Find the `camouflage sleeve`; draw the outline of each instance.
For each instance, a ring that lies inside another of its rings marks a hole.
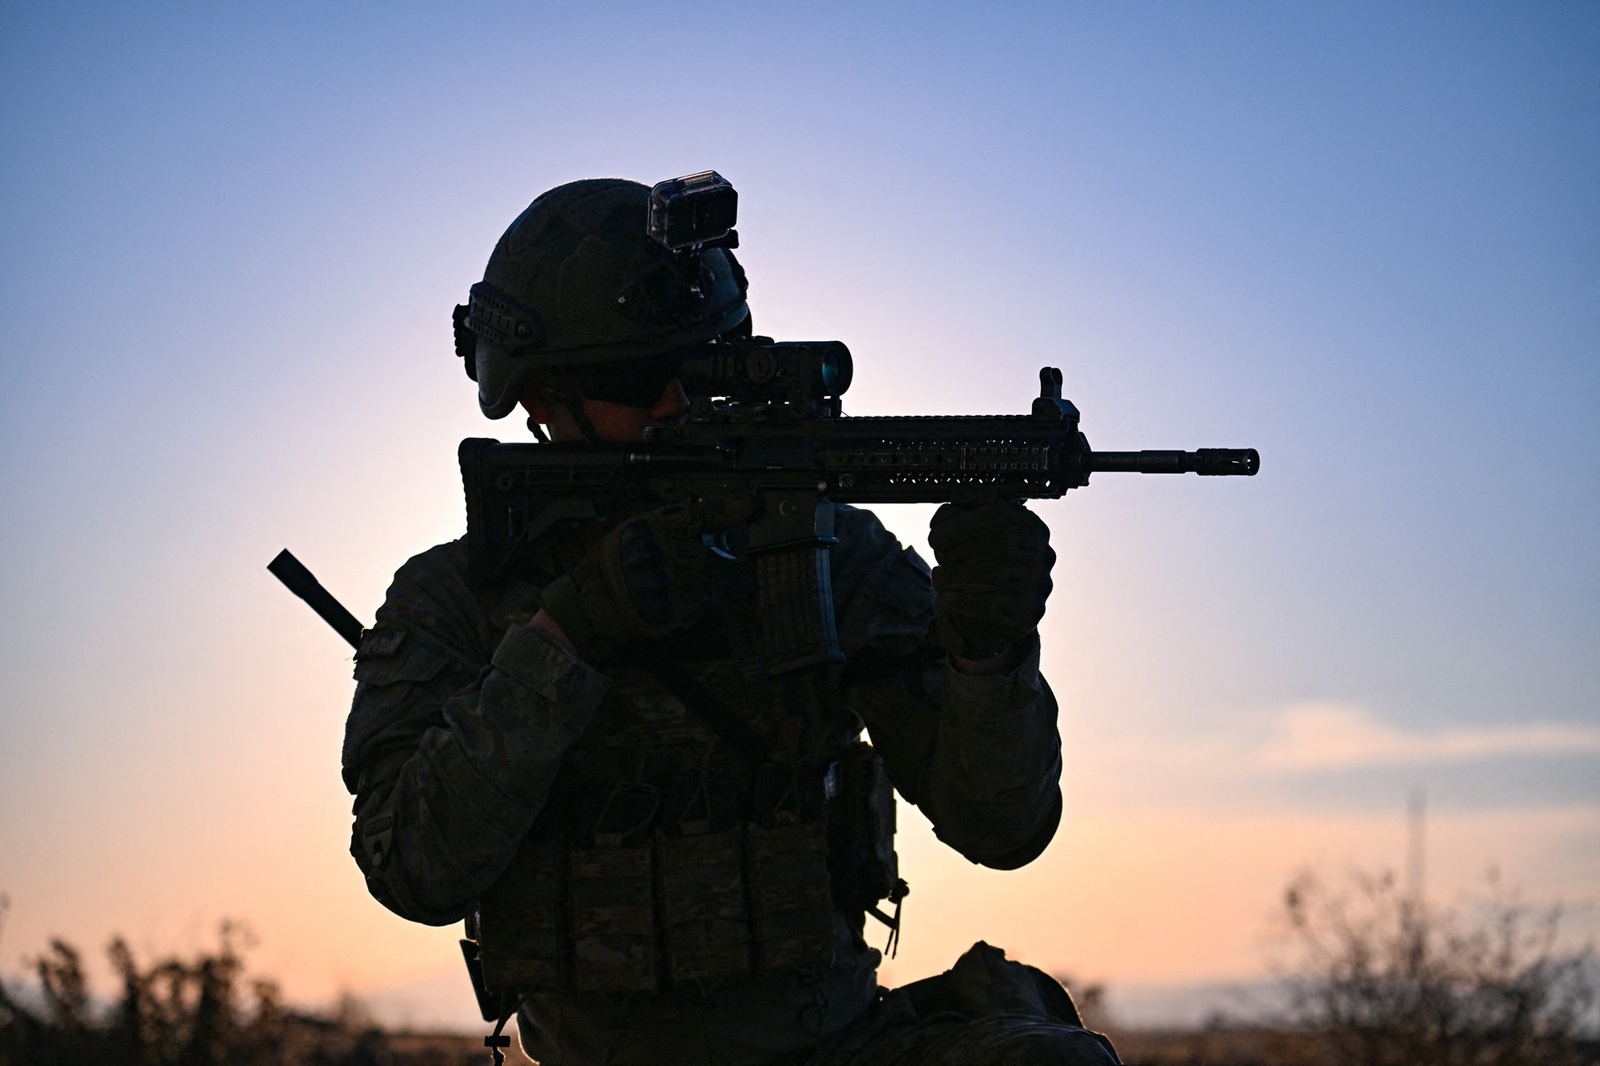
[[[852,510],[842,517],[844,530],[835,551],[835,591],[841,638],[849,658],[841,680],[846,702],[862,719],[897,791],[928,816],[939,838],[975,863],[1009,870],[1032,862],[1050,842],[1061,817],[1061,753],[1056,700],[1039,671],[1039,643],[1035,634],[1014,670],[994,677],[958,673],[942,650],[929,643],[935,595],[928,567],[912,549],[904,549],[869,512]]]
[[[345,783],[357,797],[351,849],[373,895],[393,911],[411,920],[438,925],[460,920],[507,865],[545,803],[561,757],[589,723],[609,682],[527,625],[511,624],[501,637],[490,605],[466,582],[458,545],[447,545],[411,560],[401,569],[356,656],[357,688],[346,730],[343,763]]]

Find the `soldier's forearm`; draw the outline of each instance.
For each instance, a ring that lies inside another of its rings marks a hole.
[[[531,626],[512,626],[493,656],[492,666],[474,687],[443,700],[443,707],[426,715],[437,723],[412,740],[409,754],[371,750],[363,763],[353,850],[374,895],[397,913],[422,923],[441,924],[458,919],[505,865],[545,805],[562,756],[587,727],[608,684],[554,640]],[[435,690],[404,690],[400,708],[443,699]],[[381,700],[388,693],[367,691],[363,698]]]
[[[935,744],[922,775],[920,803],[943,840],[977,863],[1006,867],[1032,860],[1050,839],[1059,810],[1060,742],[1056,725],[1057,709],[1053,695],[1037,670],[1037,641],[1030,640],[1020,663],[1000,676],[963,674],[954,664],[945,676]]]

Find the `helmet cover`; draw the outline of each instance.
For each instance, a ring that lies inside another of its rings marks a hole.
[[[514,409],[531,376],[540,370],[635,360],[708,341],[739,326],[748,316],[745,275],[730,251],[719,248],[674,253],[647,234],[649,187],[621,179],[589,179],[558,186],[533,201],[501,236],[463,314],[458,312],[457,348],[478,384],[480,407],[489,418],[501,418]]]

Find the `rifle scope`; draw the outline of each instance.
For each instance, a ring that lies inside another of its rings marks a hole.
[[[850,387],[854,365],[848,347],[840,341],[776,342],[765,336],[747,340],[709,345],[684,359],[677,374],[689,396],[699,398],[723,398],[735,405],[782,406],[801,418],[839,415],[838,398]]]

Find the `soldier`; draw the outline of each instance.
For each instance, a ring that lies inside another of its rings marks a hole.
[[[352,851],[375,898],[406,919],[438,925],[467,920],[470,959],[487,1013],[516,1011],[523,1048],[545,1066],[601,1064],[1115,1063],[1109,1044],[1082,1029],[1069,997],[1055,981],[980,942],[946,974],[890,993],[878,988],[866,917],[898,929],[899,878],[893,847],[893,790],[926,813],[941,839],[973,862],[1009,870],[1033,861],[1053,837],[1062,809],[1056,703],[1039,671],[1038,633],[1054,559],[1045,525],[1018,503],[941,508],[932,521],[933,572],[866,511],[840,506],[830,562],[843,661],[772,677],[764,667],[753,565],[712,551],[702,533],[736,534],[752,505],[732,499],[632,510],[603,522],[563,524],[537,545],[538,564],[504,582],[474,583],[465,542],[443,543],[404,564],[356,655],[356,692],[343,751],[344,780],[356,796]],[[727,248],[674,253],[646,235],[647,187],[600,178],[563,185],[536,199],[507,229],[456,322],[458,347],[487,417],[502,418],[521,405],[540,440],[595,443],[641,441],[647,428],[682,420],[689,402],[674,372],[684,353],[751,335],[745,274]]]

